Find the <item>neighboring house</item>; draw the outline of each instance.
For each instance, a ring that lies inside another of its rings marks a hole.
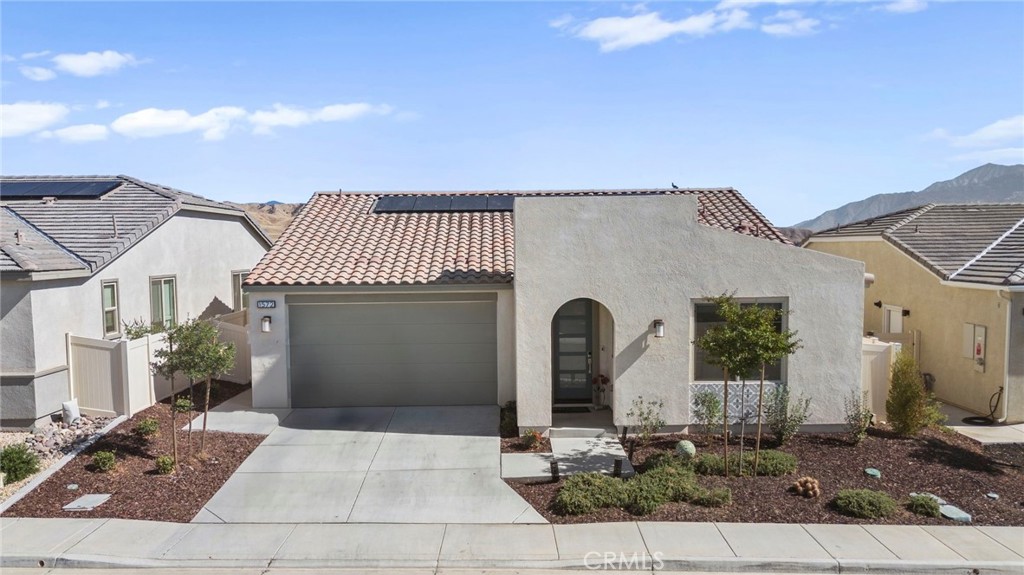
[[[951,205],[934,204],[884,215],[815,234],[804,243],[807,248],[865,262],[867,272],[875,275],[875,283],[865,290],[864,330],[886,340],[911,342],[918,336],[919,369],[934,376],[934,391],[940,400],[983,415],[990,414],[990,402],[1000,387],[1004,388],[994,417],[1012,422],[1024,422],[1024,204],[985,204]]]
[[[835,424],[843,420],[842,400],[860,387],[863,264],[794,247],[734,189],[469,193],[317,193],[249,276],[253,387],[255,407],[286,407],[518,403],[518,425],[543,430],[552,425],[552,411],[590,406],[599,401],[592,382],[599,374],[610,378],[611,393],[605,397],[616,425],[633,424],[626,415],[635,400],[663,401],[662,416],[674,427],[690,423],[690,395],[699,388],[721,391],[721,372],[704,364],[691,341],[718,318],[704,298],[732,291],[742,300],[780,306],[789,312],[788,327],[799,331],[805,347],[773,371],[795,391],[813,396],[811,423]]]
[[[247,272],[267,251],[271,242],[243,211],[181,191],[123,176],[89,177],[0,177],[0,299],[3,305],[0,326],[0,424],[9,427],[24,427],[57,411],[70,396],[66,335],[111,339],[121,338],[124,323],[139,320],[160,327],[192,317],[209,317],[242,308],[244,295],[239,287]]]

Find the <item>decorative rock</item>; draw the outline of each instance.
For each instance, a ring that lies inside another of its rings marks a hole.
[[[945,500],[933,494],[927,492],[923,492],[919,494],[921,495],[926,496],[931,498],[937,502],[940,506],[948,504]],[[910,495],[911,497],[918,495],[917,493],[911,492]]]
[[[75,491],[79,489],[79,485],[75,483],[72,483],[67,485],[67,489],[73,491]]]
[[[986,494],[986,497],[991,498],[989,499],[997,500],[999,499],[999,495],[994,492],[990,492]]]
[[[695,445],[691,441],[683,440],[677,443],[675,450],[676,455],[685,461],[692,459],[696,453]]]
[[[959,522],[971,524],[972,520],[971,515],[954,506],[946,504],[948,505],[940,505],[940,513],[947,518]]]
[[[864,470],[867,475],[874,478],[881,478],[881,473],[878,469],[869,467]]]

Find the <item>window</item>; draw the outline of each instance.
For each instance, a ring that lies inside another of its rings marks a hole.
[[[118,286],[117,280],[109,280],[101,282],[103,318],[103,329],[104,337],[116,336],[120,335],[119,301]]]
[[[248,308],[248,294],[242,291],[242,285],[249,273],[249,271],[232,272],[233,311],[238,311]]]
[[[172,327],[176,324],[176,289],[175,278],[171,277],[151,278],[151,322],[154,328],[160,331],[167,328]]]
[[[887,304],[883,306],[883,332],[897,334],[903,333],[903,308]]]
[[[724,323],[723,319],[718,315],[716,305],[709,303],[694,303],[694,340],[698,339],[714,326]],[[694,381],[722,381],[722,368],[707,362],[707,354],[695,345],[693,347],[694,369]],[[782,381],[782,360],[766,366],[765,375],[766,380],[773,381]],[[782,312],[784,308],[782,302],[772,302],[768,303],[740,303],[744,307],[752,305],[774,308]],[[780,314],[776,321],[776,330],[781,332],[783,328],[783,316]],[[759,379],[760,373],[752,374],[752,379]]]

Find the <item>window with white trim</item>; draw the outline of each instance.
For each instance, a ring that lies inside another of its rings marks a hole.
[[[714,326],[724,324],[724,319],[719,315],[715,303],[697,302],[694,305],[694,340],[698,339]],[[713,381],[722,382],[722,368],[707,362],[707,353],[694,344],[692,350],[694,381]],[[757,302],[739,302],[744,307],[755,305],[777,309],[780,313],[776,320],[776,331],[781,332],[784,328],[784,303],[780,301],[765,301],[761,300]],[[783,360],[766,366],[765,377],[767,381],[783,381]],[[754,378],[759,379],[761,373],[756,373]]]
[[[242,284],[249,274],[249,270],[232,272],[233,311],[238,311],[248,308],[248,293],[245,293],[242,288]]]
[[[150,279],[151,297],[151,323],[154,328],[159,331],[172,327],[176,324],[176,304],[177,300],[176,293],[176,282],[174,277],[159,277]]]
[[[106,280],[101,282],[103,330],[104,337],[112,337],[120,335],[119,299],[118,286],[118,280]]]

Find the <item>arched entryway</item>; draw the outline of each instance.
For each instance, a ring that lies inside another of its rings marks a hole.
[[[611,406],[614,380],[614,349],[613,342],[614,328],[612,315],[603,304],[588,298],[579,298],[567,302],[560,307],[552,319],[551,331],[552,343],[552,404],[555,411],[570,409],[579,410],[595,410]]]

